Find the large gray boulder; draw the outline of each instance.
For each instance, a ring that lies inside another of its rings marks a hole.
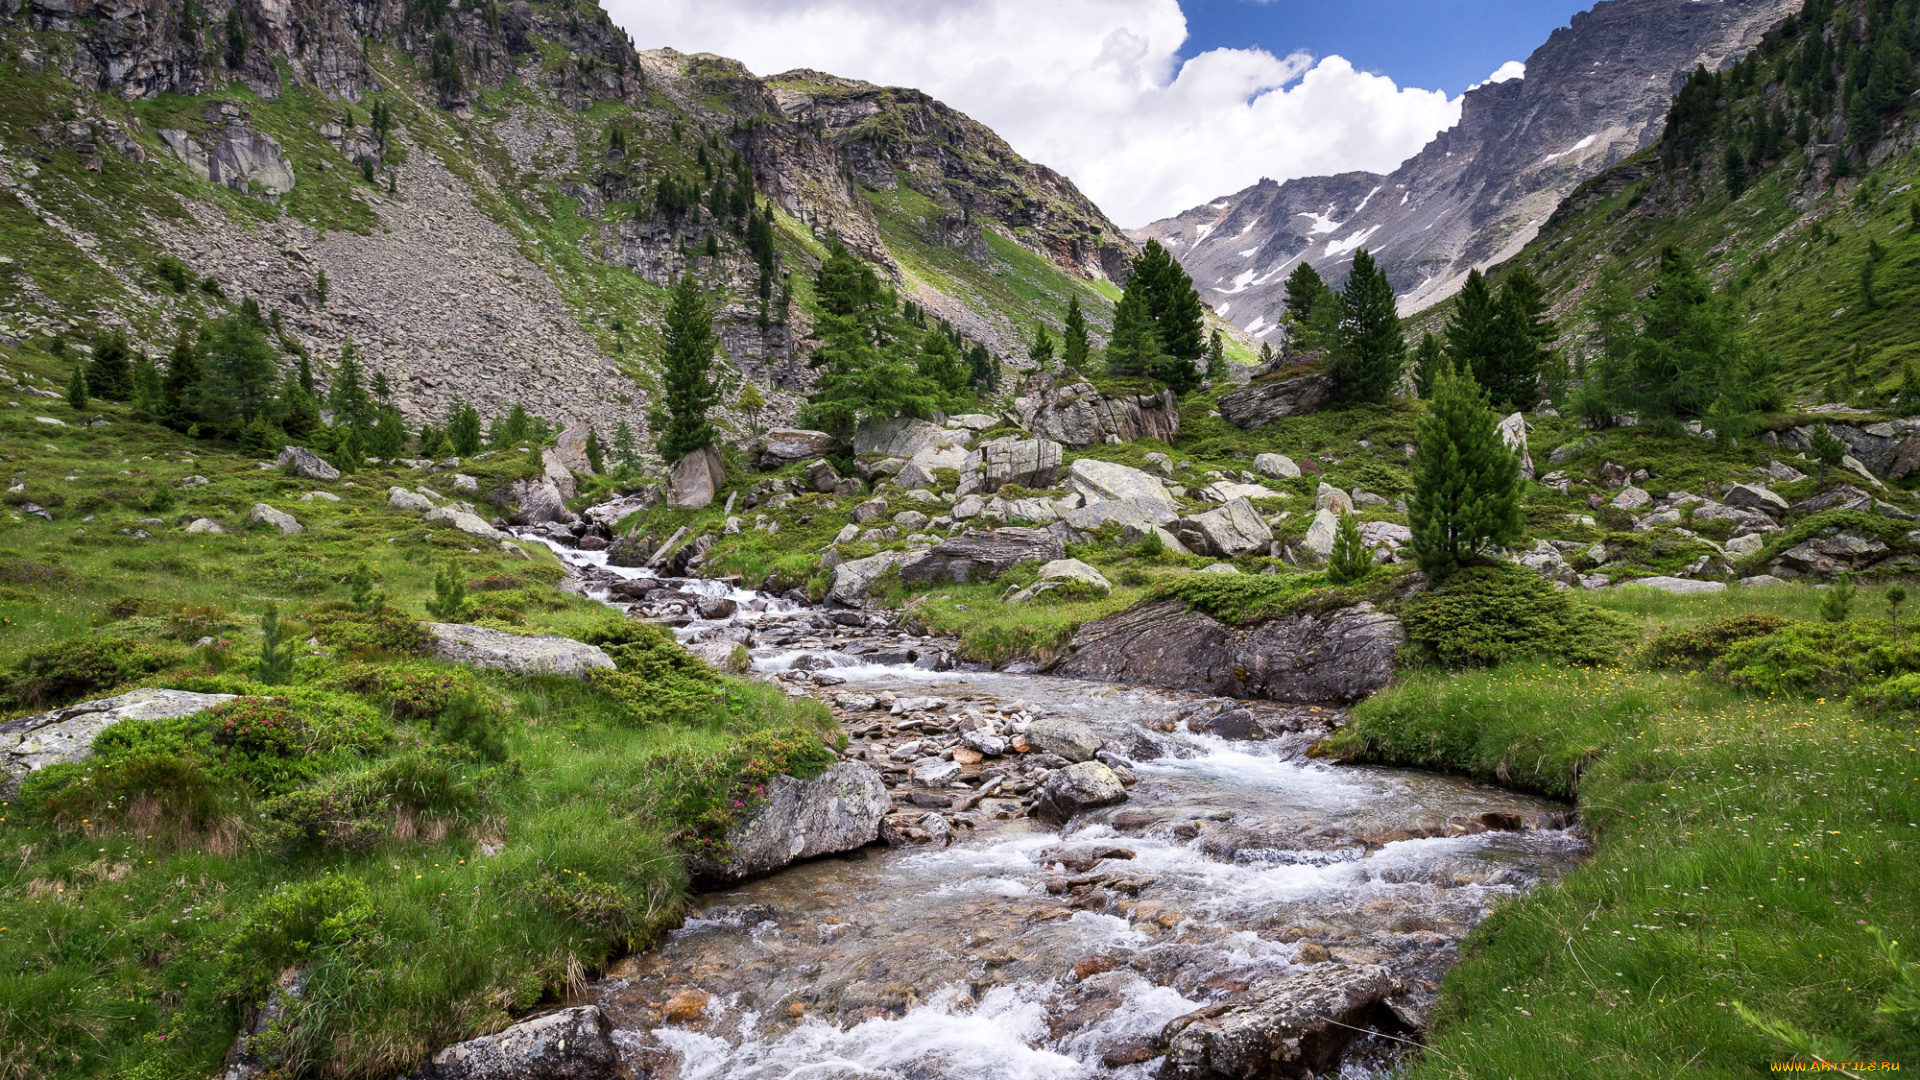
[[[1186,548],[1194,552],[1222,558],[1235,558],[1267,550],[1273,542],[1272,530],[1245,498],[1236,498],[1218,509],[1181,520],[1172,530]]]
[[[1325,374],[1311,374],[1253,387],[1222,396],[1218,401],[1221,414],[1228,422],[1246,430],[1256,430],[1282,419],[1316,412],[1332,400],[1335,388],[1334,378]]]
[[[1326,613],[1281,617],[1250,627],[1229,626],[1176,601],[1152,601],[1081,628],[1054,673],[1070,677],[1191,690],[1244,699],[1264,699],[1305,704],[1347,703],[1359,700],[1389,684],[1395,672],[1394,652],[1406,639],[1399,620],[1365,605]]]
[[[0,798],[10,798],[26,775],[51,765],[82,760],[89,754],[96,735],[121,721],[149,721],[187,716],[235,699],[235,695],[198,693],[165,689],[142,689],[111,697],[74,704],[32,716],[0,722]]]
[[[903,566],[901,576],[904,581],[918,583],[946,580],[962,583],[972,580],[995,580],[1013,566],[1028,562],[1047,562],[1065,558],[1064,544],[1053,532],[1021,528],[1004,528],[972,532],[947,540]]]
[[[698,510],[709,506],[725,482],[725,469],[724,462],[717,448],[709,446],[689,453],[673,466],[667,486],[667,504],[672,510]]]
[[[1265,453],[1256,456],[1254,460],[1254,470],[1264,476],[1275,479],[1288,479],[1299,478],[1302,474],[1297,464],[1289,457],[1272,453]]]
[[[969,454],[963,448],[951,446],[930,447],[917,453],[894,475],[893,482],[904,489],[926,488],[936,489],[942,486],[937,470],[948,469],[958,473],[968,468],[970,461]]]
[[[1090,565],[1075,559],[1062,559],[1047,563],[1041,569],[1039,579],[1031,586],[1013,593],[1006,598],[1005,603],[1016,605],[1028,603],[1049,593],[1060,592],[1066,595],[1079,595],[1090,594],[1102,597],[1110,596],[1112,589],[1112,583]]]
[[[995,492],[1007,484],[1033,489],[1051,488],[1058,480],[1064,459],[1063,448],[1060,443],[1047,439],[1002,438],[983,443],[967,458],[966,471],[980,471],[983,491]]]
[[[727,831],[724,860],[703,856],[689,861],[689,870],[702,888],[716,888],[772,873],[796,861],[860,848],[878,839],[881,822],[891,808],[891,799],[879,772],[863,762],[840,762],[810,781],[786,776],[775,777],[767,786],[766,797]]]
[[[826,599],[847,606],[856,606],[865,598],[868,592],[888,570],[900,564],[908,555],[903,552],[887,551],[867,558],[845,562],[834,568],[834,581]]]
[[[286,446],[275,460],[275,465],[294,477],[322,481],[338,480],[341,475],[339,471],[310,450],[304,447]]]
[[[1089,505],[1105,502],[1120,502],[1131,503],[1154,518],[1156,524],[1165,525],[1178,518],[1178,507],[1160,479],[1143,471],[1115,463],[1083,459],[1072,464],[1068,474],[1068,487]]]
[[[1131,442],[1150,437],[1171,444],[1178,436],[1180,422],[1178,397],[1169,390],[1147,395],[1102,395],[1091,383],[1079,382],[1065,386],[1049,387],[1016,400],[1015,413],[1022,426],[1042,437],[1078,448],[1113,442]]]
[[[398,486],[393,486],[388,489],[388,504],[389,508],[406,512],[425,514],[429,513],[435,509],[435,504],[423,495]]]
[[[488,522],[461,505],[436,506],[424,516],[427,522],[443,522],[462,533],[494,542],[507,539],[506,535],[495,528]]]
[[[1727,504],[1749,510],[1761,511],[1775,518],[1787,513],[1790,505],[1786,499],[1761,484],[1735,484],[1725,493],[1724,500]]]
[[[1128,796],[1122,783],[1113,771],[1103,762],[1089,760],[1079,762],[1053,772],[1042,785],[1031,811],[1035,819],[1057,826],[1063,826],[1077,814],[1085,811],[1126,801]]]
[[[1707,581],[1669,577],[1647,577],[1622,583],[1621,588],[1631,587],[1648,588],[1679,595],[1694,595],[1724,592],[1727,588],[1726,583],[1715,581]]]
[[[1322,561],[1329,559],[1337,537],[1339,518],[1335,512],[1329,509],[1320,509],[1316,514],[1302,543],[1303,549]]]
[[[1177,513],[1169,516],[1166,504],[1150,501],[1141,504],[1131,501],[1102,501],[1067,511],[1059,517],[1077,533],[1091,533],[1108,524],[1118,524],[1125,541],[1132,542],[1141,539],[1149,532],[1166,531],[1163,527],[1177,521]]]
[[[516,481],[511,489],[518,508],[513,520],[520,525],[535,525],[556,522],[570,524],[579,518],[566,507],[563,493],[551,477],[543,475],[535,479]]]
[[[588,1005],[560,1010],[516,1024],[497,1033],[453,1045],[436,1052],[413,1076],[419,1080],[597,1080],[620,1075],[620,1056],[612,1035],[612,1025],[596,1006]]]
[[[1105,740],[1085,724],[1067,718],[1043,718],[1032,721],[1026,733],[1026,739],[1031,747],[1042,752],[1054,754],[1072,763],[1092,760],[1105,744]]]
[[[584,676],[593,669],[614,669],[614,662],[598,647],[559,636],[525,636],[485,627],[459,624],[429,623],[434,653],[440,659],[479,668],[527,673]]]
[[[253,130],[235,120],[223,128],[211,130],[197,137],[182,129],[161,129],[158,134],[164,146],[197,176],[243,194],[258,193],[275,196],[285,194],[295,187],[298,178],[279,144],[269,136]]]
[[[257,503],[251,509],[245,522],[250,525],[265,525],[273,528],[283,535],[296,535],[304,532],[304,528],[297,519],[264,503]]]
[[[923,420],[902,417],[882,422],[864,421],[856,431],[853,444],[854,453],[858,456],[877,454],[885,457],[909,459],[924,450],[940,447],[965,447],[970,440],[970,433],[965,430],[949,430]]]
[[[1366,1031],[1395,987],[1391,972],[1383,966],[1321,963],[1301,973],[1175,1019],[1163,1029],[1162,1038],[1168,1049],[1159,1074],[1164,1080],[1265,1080],[1330,1075],[1348,1045]]]
[[[827,433],[802,429],[777,429],[769,432],[756,446],[758,464],[763,469],[771,470],[795,463],[823,457],[832,451],[836,440]]]

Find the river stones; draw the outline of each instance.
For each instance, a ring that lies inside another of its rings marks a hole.
[[[1037,751],[1054,754],[1070,763],[1076,763],[1091,760],[1105,744],[1105,740],[1086,725],[1073,720],[1061,718],[1042,718],[1032,722],[1026,733],[1028,744]]]
[[[778,775],[767,784],[766,797],[728,830],[723,847],[724,859],[707,853],[689,859],[689,870],[698,886],[712,890],[781,870],[795,861],[857,849],[875,841],[892,802],[880,774],[866,763],[842,761],[811,781]]]
[[[612,1038],[612,1026],[597,1006],[588,1005],[550,1013],[507,1028],[495,1034],[452,1045],[438,1052],[413,1075],[419,1080],[594,1080],[619,1074],[620,1057]]]
[[[1109,767],[1097,761],[1083,761],[1053,772],[1042,786],[1031,812],[1035,819],[1057,826],[1063,826],[1075,815],[1081,812],[1126,801],[1128,797],[1122,782]]]
[[[1318,1075],[1336,1066],[1344,1048],[1364,1031],[1395,986],[1389,969],[1376,965],[1319,964],[1307,971],[1173,1020],[1162,1032],[1168,1048],[1160,1074],[1163,1080],[1267,1080]]]
[[[524,636],[484,627],[458,624],[428,623],[434,653],[439,659],[485,669],[530,673],[584,676],[592,669],[614,669],[614,661],[597,647],[559,636]]]

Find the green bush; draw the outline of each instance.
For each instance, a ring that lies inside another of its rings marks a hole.
[[[1869,685],[1881,684],[1899,675],[1920,671],[1920,639],[1893,636],[1887,624],[1859,621],[1836,623],[1794,623],[1771,635],[1735,644],[1726,652],[1726,678],[1731,684],[1765,694],[1796,694],[1806,696],[1843,697]]]
[[[366,947],[378,937],[374,930],[376,915],[370,888],[359,879],[344,875],[334,875],[289,886],[261,900],[221,950],[230,988],[246,1000],[257,1000],[268,992],[278,974],[285,968],[309,963],[321,953],[340,953]]]
[[[78,637],[45,645],[28,652],[0,682],[0,703],[11,709],[40,709],[79,701],[172,667],[183,659],[179,650],[127,638],[100,638]]]
[[[306,613],[305,620],[312,626],[314,636],[324,645],[348,655],[422,656],[427,653],[431,638],[426,628],[406,613],[384,606],[361,610],[335,603],[318,605]]]
[[[1360,589],[1333,587],[1324,573],[1234,574],[1192,574],[1182,575],[1162,583],[1152,595],[1152,599],[1181,601],[1196,611],[1230,624],[1249,625],[1281,617],[1334,610],[1371,597]]]
[[[1511,564],[1463,568],[1438,587],[1403,603],[1400,614],[1408,635],[1409,647],[1424,662],[1450,668],[1491,667],[1527,656],[1579,664],[1603,664],[1617,657],[1631,636],[1630,623],[1621,616],[1590,607],[1566,590],[1559,590],[1528,569]]]
[[[1909,672],[1886,680],[1874,686],[1862,690],[1853,696],[1855,703],[1868,712],[1884,716],[1899,715],[1912,716],[1920,713],[1920,673]]]
[[[1650,667],[1703,670],[1722,659],[1730,647],[1738,643],[1773,634],[1789,625],[1791,620],[1775,616],[1749,613],[1718,620],[1702,626],[1667,631],[1657,636],[1644,647],[1643,656]]]

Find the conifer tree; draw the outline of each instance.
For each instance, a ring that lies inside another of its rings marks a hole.
[[[967,362],[969,374],[969,384],[976,393],[987,393],[997,390],[1000,384],[1000,367],[984,344],[975,343],[967,352]]]
[[[1426,332],[1415,351],[1413,369],[1416,392],[1421,399],[1431,398],[1434,380],[1445,362],[1445,352],[1439,338],[1431,332]]]
[[[126,401],[132,397],[132,351],[123,334],[116,332],[97,345],[87,368],[87,381],[91,395],[113,401]]]
[[[459,619],[466,607],[465,580],[450,561],[436,572],[433,581],[435,596],[425,604],[429,617],[441,622],[450,622]]]
[[[1899,394],[1899,403],[1902,415],[1907,416],[1920,415],[1920,374],[1911,360],[1905,360],[1902,366],[1902,379]]]
[[[589,464],[589,469],[593,474],[598,475],[604,473],[604,461],[602,448],[597,433],[597,429],[590,427],[585,443],[584,452]]]
[[[1311,326],[1316,307],[1332,294],[1324,280],[1310,264],[1303,261],[1289,276],[1285,284],[1284,310],[1291,319],[1302,327]]]
[[[195,338],[183,327],[178,333],[162,381],[161,419],[170,426],[184,430],[198,417],[199,385],[204,375]]]
[[[365,371],[353,342],[349,339],[342,345],[338,366],[328,391],[327,403],[333,414],[333,423],[337,426],[368,428],[372,423],[373,402],[366,388]]]
[[[385,405],[378,408],[379,417],[368,438],[367,447],[372,455],[389,462],[404,454],[409,438],[404,419],[399,410],[391,405]]]
[[[629,471],[637,469],[639,461],[637,444],[630,426],[624,418],[619,421],[613,441],[615,456],[620,468]]]
[[[944,406],[958,406],[965,401],[969,384],[970,371],[950,338],[938,328],[923,334],[916,365],[919,374],[937,387]]]
[[[160,416],[163,400],[163,391],[160,373],[152,358],[142,355],[135,364],[133,372],[133,402],[136,415],[141,418],[150,420]]]
[[[265,685],[283,685],[291,679],[294,659],[294,648],[280,622],[276,605],[268,602],[261,621],[263,637],[260,657],[255,670],[255,680]]]
[[[1118,373],[1148,375],[1182,395],[1196,387],[1200,379],[1199,363],[1207,350],[1203,324],[1203,306],[1189,276],[1158,242],[1150,240],[1134,261],[1131,275],[1116,313],[1115,326],[1107,347],[1109,367]]]
[[[657,451],[670,466],[689,454],[713,444],[719,435],[708,421],[708,412],[718,400],[718,390],[711,377],[715,340],[712,327],[712,311],[691,274],[684,274],[670,300],[664,332],[665,350],[662,365],[662,408],[653,414],[652,425],[658,433]]]
[[[1158,353],[1157,341],[1143,291],[1130,289],[1125,291],[1116,306],[1114,319],[1106,348],[1107,368],[1115,375],[1145,375],[1157,363]]]
[[[1414,492],[1408,502],[1413,554],[1421,569],[1432,579],[1440,580],[1520,535],[1525,525],[1520,505],[1521,477],[1518,458],[1505,446],[1498,429],[1499,418],[1488,405],[1484,393],[1471,377],[1449,365],[1435,377],[1432,396],[1418,424],[1413,471]]]
[[[1055,357],[1056,345],[1044,324],[1036,326],[1034,339],[1028,351],[1029,358],[1033,363],[1036,370],[1045,370],[1051,366]]]
[[[205,358],[206,376],[198,383],[197,415],[238,431],[263,415],[271,403],[279,372],[262,322],[245,308],[239,313],[216,320],[210,327]]]
[[[1355,515],[1343,513],[1339,515],[1334,544],[1330,554],[1328,568],[1329,581],[1336,585],[1344,585],[1363,579],[1371,573],[1374,563],[1360,532]]]
[[[1353,265],[1340,305],[1343,312],[1331,367],[1341,396],[1350,402],[1385,403],[1392,395],[1406,365],[1406,345],[1397,310],[1397,299],[1384,271],[1364,248],[1355,253]]]
[[[301,349],[298,353],[297,377],[301,386],[306,393],[317,397],[311,361],[305,349]]]
[[[757,430],[759,414],[766,406],[766,401],[756,384],[750,381],[745,381],[734,403],[734,408],[747,415],[750,427]]]
[[[283,380],[279,395],[277,414],[277,421],[291,440],[300,441],[309,439],[321,426],[321,420],[318,401],[301,385],[297,373],[289,373]]]
[[[1492,324],[1493,350],[1485,381],[1493,405],[1501,411],[1529,411],[1538,405],[1541,378],[1555,333],[1547,317],[1544,290],[1530,273],[1518,268],[1508,275],[1494,308]]]
[[[922,334],[898,308],[896,298],[881,285],[873,270],[837,245],[815,278],[815,291],[822,313],[815,330],[820,342],[808,364],[820,373],[800,421],[805,425],[846,439],[862,421],[908,416],[925,419],[940,407],[943,388],[920,370],[918,345]]]
[[[453,453],[461,457],[469,457],[479,452],[482,446],[481,419],[476,409],[457,396],[449,407],[446,435]]]
[[[84,367],[76,364],[69,381],[66,392],[66,396],[69,406],[77,411],[86,409],[90,402],[89,387]]]
[[[1446,355],[1456,369],[1484,383],[1498,363],[1499,344],[1496,324],[1496,298],[1490,285],[1479,269],[1473,269],[1455,300],[1444,327]]]
[[[1089,328],[1077,296],[1072,296],[1064,321],[1063,334],[1063,364],[1068,370],[1079,371],[1085,368],[1090,354]]]
[[[1206,356],[1205,374],[1206,378],[1214,380],[1225,378],[1228,373],[1223,334],[1216,329],[1211,335]]]

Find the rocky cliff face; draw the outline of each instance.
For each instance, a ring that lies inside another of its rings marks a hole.
[[[909,298],[1010,361],[1021,358],[1033,321],[1057,325],[1071,295],[1098,318],[1109,306],[1091,285],[1123,274],[1133,244],[1064,178],[1023,160],[989,130],[926,96],[802,71],[763,80],[724,58],[637,51],[599,8],[551,2],[401,3],[396,0],[104,0],[0,0],[0,236],[16,261],[0,264],[0,350],[47,344],[57,331],[78,344],[120,329],[150,354],[164,354],[178,329],[250,297],[275,319],[287,367],[304,348],[325,380],[332,359],[349,339],[372,369],[386,373],[411,420],[436,419],[456,395],[494,416],[517,400],[550,419],[630,426],[644,437],[665,287],[691,269],[713,291],[726,357],[771,400],[757,419],[777,422],[803,391],[808,312],[776,287],[765,304],[742,218],[711,197],[741,158],[759,202],[775,206],[775,280],[808,272],[835,238],[882,267]],[[698,190],[696,199],[669,216],[654,197],[667,176]]]
[[[1604,0],[1552,35],[1528,60],[1526,78],[1481,87],[1466,94],[1461,121],[1390,175],[1357,173],[1276,183],[1269,181],[1134,232],[1135,239],[1158,238],[1187,268],[1216,310],[1257,336],[1271,335],[1281,315],[1284,279],[1303,259],[1333,281],[1343,280],[1353,251],[1364,246],[1383,261],[1408,313],[1449,297],[1471,269],[1496,263],[1522,250],[1573,187],[1656,140],[1675,91],[1697,64],[1716,70],[1734,63],[1776,23],[1801,7],[1801,0]]]

